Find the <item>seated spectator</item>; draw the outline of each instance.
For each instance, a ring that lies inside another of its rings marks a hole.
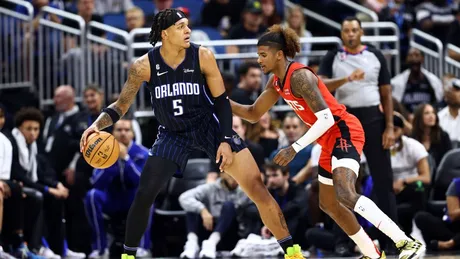
[[[306,29],[307,25],[306,24],[306,18],[303,13],[302,7],[296,5],[295,7],[288,9],[285,25],[294,30],[300,38],[307,37],[313,37],[312,33]],[[312,44],[310,43],[301,44],[301,54],[308,54],[311,52]],[[297,56],[294,60],[305,65],[309,65],[308,57],[301,57]]]
[[[263,115],[258,122],[254,124],[250,124],[247,133],[247,139],[253,142],[257,143],[263,147],[264,153],[264,157],[265,159],[269,158],[271,153],[279,147],[279,140],[282,134],[281,133],[272,122],[271,114],[268,112]]]
[[[452,144],[449,136],[446,132],[441,129],[435,108],[429,104],[421,104],[415,109],[414,116],[413,124],[412,137],[421,143],[422,143],[425,148],[435,161],[435,165],[438,167],[444,155],[452,148]]]
[[[95,11],[95,13],[102,16],[106,14],[113,13],[121,13],[125,11],[134,7],[132,0],[96,0]],[[95,0],[90,0],[93,1]]]
[[[64,182],[64,176],[68,186],[73,184],[74,163],[79,155],[79,147],[81,135],[86,128],[81,122],[84,118],[84,113],[80,111],[75,102],[75,90],[69,85],[64,85],[56,88],[54,94],[55,114],[48,118],[45,123],[43,137],[45,144],[44,151],[50,164],[57,174],[58,180]]]
[[[119,160],[113,165],[105,169],[96,169],[91,178],[92,188],[87,194],[85,200],[85,208],[89,222],[92,226],[92,252],[89,256],[90,259],[96,259],[108,256],[109,252],[103,214],[107,214],[110,217],[116,215],[127,215],[131,205],[134,200],[135,194],[138,187],[141,173],[148,156],[148,150],[144,147],[133,142],[134,137],[131,120],[121,119],[113,125],[113,134],[120,144]],[[144,235],[141,246],[137,251],[137,257],[146,257],[150,248],[150,225]]]
[[[262,25],[263,19],[261,4],[258,0],[248,0],[243,11],[241,15],[243,21],[230,29],[227,39],[255,39],[263,33],[266,29],[266,27]],[[227,53],[237,53],[256,52],[256,48],[253,46],[227,46]]]
[[[146,27],[146,22],[145,18],[144,11],[138,7],[134,7],[129,9],[125,11],[125,19],[127,31],[129,32],[137,28],[142,28]],[[144,42],[149,42],[149,38],[147,34],[137,34],[133,39],[133,43]],[[148,49],[134,49],[134,57],[140,57],[147,53]],[[120,35],[115,35],[114,41],[124,45],[128,44],[125,39],[125,38]]]
[[[280,166],[272,162],[270,162],[264,166],[265,170],[265,174],[266,184],[271,194],[275,199],[280,207],[286,220],[287,225],[290,233],[294,239],[299,240],[298,235],[303,236],[306,230],[307,214],[306,206],[307,204],[307,193],[302,185],[298,185],[288,179],[290,178],[288,168]],[[267,238],[271,238],[271,232],[265,225],[261,230],[262,237]]]
[[[281,16],[278,14],[276,6],[275,0],[260,0],[261,3],[263,15],[263,24],[265,27],[269,27],[276,24],[281,24],[282,20]]]
[[[455,19],[450,25],[448,34],[447,39],[447,43],[449,43],[455,46],[460,48],[460,37],[457,36],[460,35],[460,6],[457,6],[456,10],[454,11],[455,15]],[[448,56],[453,59],[457,61],[460,61],[460,52],[457,52],[450,49],[447,49]]]
[[[447,209],[445,210],[445,214],[442,219],[430,214],[430,213],[423,211],[417,213],[415,217],[415,222],[417,226],[421,231],[424,239],[427,244],[428,249],[433,250],[451,250],[460,248],[460,178],[455,178],[450,184],[446,193]]]
[[[50,245],[50,250],[48,253],[54,255],[53,250],[58,254],[80,258],[85,258],[85,254],[72,252],[70,249],[64,249],[65,238],[63,229],[64,229],[63,201],[68,197],[68,189],[60,182],[56,181],[56,174],[49,164],[45,157],[39,154],[36,141],[39,135],[40,129],[43,123],[43,116],[41,112],[34,108],[23,108],[15,115],[15,128],[11,131],[10,139],[13,148],[12,179],[23,183],[24,186],[30,189],[29,193],[40,198],[43,197],[43,207],[41,209],[45,214],[45,224],[47,235],[46,237]],[[41,222],[35,224],[42,224]]]
[[[7,253],[9,245],[12,249],[11,254],[21,258],[37,259],[42,258],[30,252],[24,238],[24,201],[22,195],[22,188],[18,183],[11,181],[11,170],[13,154],[11,141],[0,131],[0,214],[0,258],[11,259],[16,258]],[[0,130],[3,128],[5,121],[4,111],[0,107]]]
[[[443,91],[442,82],[437,76],[422,68],[424,57],[421,51],[415,48],[410,48],[406,61],[409,68],[400,74],[391,79],[391,84],[393,88],[393,95],[395,99],[403,104],[410,113],[413,113],[416,106],[423,103],[428,103],[435,107],[436,107],[438,103],[442,101]]]
[[[262,72],[259,64],[255,62],[248,62],[241,64],[238,70],[239,78],[239,82],[236,88],[234,88],[229,98],[237,102],[245,105],[249,105],[253,104],[258,95],[260,90],[262,86]]]
[[[416,213],[424,208],[425,200],[425,186],[430,186],[431,178],[428,160],[428,153],[421,143],[414,139],[403,135],[403,122],[398,116],[394,116],[394,127],[395,145],[390,149],[391,157],[391,161],[393,172],[393,188],[396,195],[398,216],[398,220],[404,232],[410,235],[412,231],[412,225],[413,219]]]
[[[448,30],[450,25],[455,19],[453,12],[456,8],[456,6],[454,3],[450,3],[446,0],[434,0],[430,1],[426,1],[418,6],[417,5],[416,17],[417,27],[429,34],[439,39],[445,44],[447,40]]]
[[[180,256],[182,258],[195,258],[199,251],[199,258],[216,258],[216,246],[223,240],[228,239],[233,232],[238,229],[237,225],[239,221],[237,217],[241,210],[252,203],[243,191],[238,187],[238,183],[228,174],[222,172],[219,179],[213,183],[204,184],[183,193],[179,198],[180,205],[186,211],[187,241],[183,251]],[[199,240],[204,240],[200,252]],[[223,242],[221,244],[229,244],[230,242]]]
[[[446,82],[446,85],[444,95],[444,99],[448,106],[444,108],[438,113],[439,120],[439,124],[443,130],[447,132],[454,147],[458,147],[460,143],[460,87],[460,79],[452,78]]]
[[[285,117],[282,124],[282,128],[285,135],[288,141],[287,145],[284,146],[272,152],[269,158],[271,162],[276,155],[281,149],[291,145],[301,137],[306,131],[306,126],[294,112],[289,112]],[[313,145],[310,145],[298,152],[292,161],[288,165],[290,177],[294,177],[300,172],[303,167],[305,167],[310,158]],[[312,179],[306,179],[308,180],[302,184],[306,184]]]
[[[95,8],[95,4],[95,0],[77,0],[77,15],[81,16],[85,22],[87,31],[89,29],[87,24],[91,21],[95,21],[103,24],[103,19],[101,15],[94,14]],[[80,25],[78,21],[71,19],[64,18],[62,21],[62,24],[76,29],[80,29]],[[75,36],[67,35],[67,43],[70,45],[67,45],[67,49],[73,48],[77,46],[77,39]],[[95,35],[101,37],[104,35],[104,31],[98,29],[94,29],[90,32]],[[96,1],[97,3],[104,2],[102,1]]]

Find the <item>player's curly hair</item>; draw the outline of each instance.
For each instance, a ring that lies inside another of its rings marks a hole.
[[[162,27],[165,23],[168,16],[174,14],[173,9],[167,9],[162,11],[161,11],[155,15],[153,21],[149,38],[150,43],[154,46],[159,41],[161,41],[161,37]]]
[[[283,27],[280,25],[272,25],[265,34],[262,35],[258,42],[258,46],[264,45],[271,46],[275,46],[279,48],[279,49],[283,51],[286,57],[295,58],[296,53],[300,52],[300,41],[299,37],[295,31],[291,28]]]
[[[24,107],[26,108],[22,108],[16,113],[15,118],[15,127],[20,127],[24,122],[25,121],[34,121],[39,123],[41,128],[41,125],[42,127],[44,121],[44,117],[41,111],[33,107]]]

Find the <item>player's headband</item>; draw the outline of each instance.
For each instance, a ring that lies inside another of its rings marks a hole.
[[[164,30],[175,24],[178,21],[183,18],[186,18],[186,16],[182,11],[175,9],[171,9],[173,13],[166,17],[166,18],[161,25],[161,30]]]

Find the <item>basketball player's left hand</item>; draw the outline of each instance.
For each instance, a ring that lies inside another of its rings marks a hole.
[[[395,139],[394,132],[392,128],[386,128],[383,134],[382,139],[382,144],[384,149],[388,149],[395,144]]]
[[[281,149],[275,157],[274,160],[275,163],[279,165],[284,166],[288,165],[290,161],[294,158],[297,153],[291,146],[288,147],[283,149]]]
[[[216,159],[216,163],[218,163],[220,159],[221,163],[219,168],[221,173],[222,172],[225,171],[226,168],[232,164],[233,160],[233,154],[231,148],[229,144],[225,142],[222,142],[219,147],[217,151]]]

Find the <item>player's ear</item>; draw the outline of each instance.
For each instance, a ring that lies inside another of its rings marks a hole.
[[[168,34],[167,30],[162,30],[161,33],[161,39],[165,38],[169,35]]]
[[[276,53],[276,59],[278,60],[282,60],[284,58],[283,55],[283,51],[282,50],[278,50]]]

